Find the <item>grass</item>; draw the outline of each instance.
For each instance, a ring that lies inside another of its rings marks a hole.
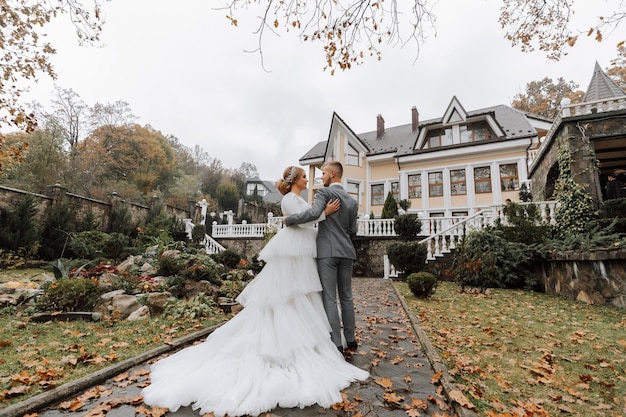
[[[442,359],[446,364],[455,382],[475,407],[474,411],[483,416],[626,416],[626,311],[608,306],[595,306],[530,291],[490,289],[487,294],[460,292],[460,287],[453,283],[441,282],[431,299],[418,299],[413,296],[405,283],[395,283]]]
[[[25,400],[44,391],[79,378],[157,347],[183,336],[223,321],[228,317],[216,311],[215,315],[196,319],[167,317],[163,315],[150,319],[148,326],[145,321],[56,321],[45,323],[30,322],[26,313],[11,307],[0,310],[0,409]],[[33,282],[43,277],[44,270],[31,270],[4,270],[0,275],[0,283],[30,287]]]

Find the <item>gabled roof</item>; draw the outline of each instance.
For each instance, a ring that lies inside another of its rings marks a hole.
[[[316,160],[324,160],[324,158],[328,156],[328,150],[329,146],[332,146],[331,140],[333,139],[333,132],[341,127],[349,133],[348,140],[352,145],[359,149],[364,151],[369,154],[370,152],[367,143],[363,142],[359,136],[350,128],[336,112],[333,113],[332,119],[327,140],[319,142],[298,160],[303,164]]]
[[[596,61],[592,78],[590,82],[583,100],[583,102],[589,102],[622,97],[626,97],[626,93],[604,72],[597,61]]]
[[[419,134],[426,129],[446,125],[450,123],[461,123],[469,119],[475,119],[483,116],[491,122],[493,131],[498,135],[498,140],[505,140],[525,138],[537,136],[537,131],[527,117],[526,113],[505,105],[500,105],[472,111],[466,111],[457,98],[453,98],[441,117],[420,121],[417,130],[413,130],[412,123],[386,128],[382,136],[378,139],[376,130],[355,135],[368,150],[367,156],[390,154],[394,156],[406,155],[421,152],[415,149]],[[329,140],[318,143],[299,159],[301,163],[318,158],[324,158],[326,154]],[[333,120],[331,124],[331,133],[336,123],[341,122],[349,131],[354,133],[337,114],[333,112]],[[469,143],[461,146],[472,146],[475,144]],[[444,149],[447,147],[442,147],[435,150]]]
[[[245,180],[246,184],[250,183],[257,184],[262,184],[267,191],[267,193],[263,196],[263,200],[268,203],[276,203],[281,201],[282,195],[277,190],[275,182],[264,180],[262,180],[258,177],[252,177]]]
[[[319,142],[302,156],[299,161],[301,162],[312,159],[323,158],[325,154],[328,141],[324,140]]]

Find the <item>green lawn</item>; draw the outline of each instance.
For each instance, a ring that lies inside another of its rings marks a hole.
[[[442,282],[431,299],[414,298],[405,283],[395,283],[447,366],[454,380],[475,406],[477,414],[488,416],[626,416],[626,311],[607,306],[595,306],[530,291],[490,289],[487,294],[460,292],[460,287],[452,283]]]

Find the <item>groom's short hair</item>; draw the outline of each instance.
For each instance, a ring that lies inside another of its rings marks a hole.
[[[340,178],[342,178],[343,174],[343,167],[340,161],[329,161],[322,166],[322,170],[326,168],[328,168],[333,171],[335,171],[336,175]]]

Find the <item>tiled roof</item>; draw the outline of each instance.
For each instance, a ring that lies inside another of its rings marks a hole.
[[[311,159],[322,158],[324,157],[326,151],[327,141],[325,140],[326,141],[321,141],[319,142],[312,148],[300,158],[300,162]]]
[[[590,102],[613,98],[626,97],[626,93],[605,73],[596,61],[593,75],[586,92],[583,102]]]
[[[368,155],[375,155],[387,153],[397,153],[398,156],[414,153],[414,147],[420,130],[412,132],[412,124],[408,124],[389,128],[386,128],[384,134],[380,139],[376,139],[377,132],[375,131],[359,134],[359,138],[366,143],[371,150]],[[485,114],[493,114],[496,122],[506,135],[499,140],[504,140],[535,136],[537,132],[527,119],[524,112],[515,109],[505,105],[500,105],[491,107],[467,112],[467,117],[473,117]],[[419,125],[419,129],[423,129],[424,127],[438,124],[442,122],[443,117],[421,121]]]

